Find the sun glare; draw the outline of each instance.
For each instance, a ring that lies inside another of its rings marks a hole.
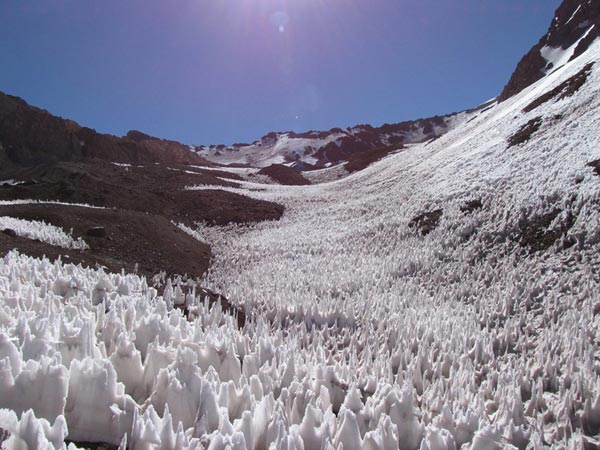
[[[280,32],[284,32],[290,20],[289,16],[286,12],[282,11],[277,11],[272,13],[270,17],[270,21],[273,26]]]

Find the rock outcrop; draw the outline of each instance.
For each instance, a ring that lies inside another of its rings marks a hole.
[[[157,162],[167,164],[193,164],[212,165],[190,150],[188,146],[172,141],[155,138],[136,131],[129,132],[124,138],[101,134],[90,128],[82,127],[75,122],[55,116],[46,111],[28,104],[20,98],[0,93],[0,167],[3,171],[63,161],[78,161],[90,158],[95,158],[113,162],[136,164]]]
[[[542,53],[543,49],[568,49],[576,44],[569,59],[575,58],[583,53],[600,34],[600,3],[596,0],[565,0],[556,11],[555,16],[547,32],[531,50],[521,59],[509,81],[498,98],[499,101],[503,101],[513,96],[540,79],[547,73],[554,69],[552,62],[545,59]]]

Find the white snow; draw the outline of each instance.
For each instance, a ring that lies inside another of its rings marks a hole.
[[[566,25],[572,21],[580,10],[582,5],[580,3],[576,9],[569,19],[565,22],[565,26]]]
[[[86,242],[80,238],[74,239],[70,233],[66,233],[63,229],[43,221],[20,219],[7,216],[0,216],[0,230],[10,229],[14,231],[17,236],[39,241],[64,248],[78,250],[85,250],[89,248]]]
[[[214,253],[211,270],[202,284],[222,293],[245,312],[248,319],[243,328],[217,304],[211,307],[197,288],[184,286],[181,280],[168,281],[162,296],[142,278],[31,258],[12,252],[0,260],[0,409],[0,427],[10,432],[10,444],[24,442],[31,448],[61,448],[65,439],[102,441],[132,449],[358,449],[363,450],[430,449],[594,448],[600,431],[600,279],[600,180],[585,163],[600,158],[600,67],[594,66],[586,84],[572,97],[544,104],[526,115],[521,109],[600,57],[600,43],[593,44],[587,52],[514,97],[487,110],[469,113],[457,127],[431,143],[412,146],[344,179],[303,187],[244,182],[237,188],[224,189],[286,204],[281,221],[186,230],[211,244]],[[536,218],[556,210],[562,210],[544,231],[565,227],[564,236],[544,252],[531,252],[520,245],[522,230]],[[417,214],[438,209],[444,211],[438,227],[425,237],[408,224]],[[542,127],[526,143],[508,148],[506,140],[533,117],[543,117]],[[461,212],[461,205],[480,198],[484,207],[470,213]]]
[[[25,183],[25,181],[20,181],[12,179],[6,179],[8,180],[4,180],[0,181],[0,186],[15,186],[20,185]]]
[[[258,168],[253,168],[227,167],[212,167],[192,166],[190,167],[200,168],[206,170],[217,172],[222,172],[229,173],[240,176],[243,179],[249,181],[255,181],[260,180],[266,183],[272,183],[269,177],[259,174],[258,173],[260,169]],[[234,179],[228,179],[221,177],[216,177],[222,180],[229,182],[238,182]]]
[[[309,132],[301,137],[288,132],[269,135],[251,144],[240,146],[233,146],[223,147],[209,146],[197,147],[198,154],[210,161],[222,164],[241,164],[259,168],[266,167],[272,164],[290,164],[296,161],[313,164],[318,162],[317,152],[326,145],[333,144],[340,146],[343,138],[356,135],[365,131],[364,125],[344,130],[339,129],[324,133]],[[425,133],[423,124],[415,123],[408,129],[400,131],[379,132],[380,138],[383,145],[390,145],[400,138],[406,143],[423,142],[429,135]],[[460,113],[445,117],[442,124],[433,126],[433,134],[440,135],[464,121],[465,113]]]
[[[348,174],[347,170],[345,169],[344,165],[339,165],[318,170],[306,171],[301,174],[312,183],[315,184],[329,182],[337,180],[347,176]]]
[[[13,205],[37,204],[44,205],[59,205],[66,206],[81,207],[97,209],[106,209],[103,207],[80,203],[71,203],[58,201],[46,200],[20,199],[16,200],[0,200],[0,206]]]
[[[569,61],[573,55],[580,41],[586,38],[595,25],[592,25],[583,35],[580,39],[571,46],[566,49],[559,47],[544,46],[540,51],[542,56],[547,62],[547,68],[544,73],[548,73],[561,67]]]
[[[220,171],[227,172],[235,174],[239,174],[241,176],[257,173],[260,170],[256,168],[225,167],[191,166],[190,167],[211,171]]]
[[[257,167],[264,167],[274,164],[282,164],[288,161],[300,160],[312,164],[318,161],[313,155],[319,148],[336,141],[345,134],[333,133],[324,138],[308,138],[292,137],[287,133],[278,134],[276,138],[266,142],[259,142],[241,147],[230,147],[223,149],[212,147],[202,147],[199,154],[208,160],[222,164],[242,164]]]

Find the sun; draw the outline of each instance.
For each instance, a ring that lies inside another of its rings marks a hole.
[[[290,16],[284,11],[276,11],[270,15],[270,20],[273,26],[281,33],[285,32],[286,28],[290,21]]]

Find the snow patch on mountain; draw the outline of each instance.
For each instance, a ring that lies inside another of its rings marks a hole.
[[[232,146],[201,146],[196,148],[198,154],[209,161],[221,164],[244,165],[255,167],[266,167],[272,164],[285,164],[299,167],[319,168],[327,167],[347,161],[349,155],[355,152],[360,152],[384,146],[396,145],[400,147],[404,144],[422,142],[442,134],[464,120],[464,113],[389,125],[376,128],[366,125],[360,125],[346,129],[337,128],[324,132],[311,131],[306,133],[271,133],[251,144],[236,144]]]
[[[26,183],[23,181],[21,181],[12,179],[8,179],[6,180],[0,181],[0,187],[5,186],[15,186]]]
[[[15,200],[0,200],[0,205],[4,206],[7,205],[12,205],[35,204],[46,204],[53,205],[51,204],[66,206],[82,207],[96,209],[105,209],[104,207],[96,206],[85,203],[73,203],[48,200],[21,199],[20,199]]]
[[[577,47],[581,41],[585,39],[595,26],[596,25],[591,25],[581,38],[568,48],[545,46],[540,49],[541,56],[548,62],[543,72],[547,73],[560,67],[567,63],[573,56]]]
[[[338,139],[346,133],[334,133],[324,138],[303,138],[291,136],[290,133],[283,133],[271,138],[263,139],[252,144],[236,147],[217,148],[213,147],[202,147],[198,153],[209,161],[225,164],[241,164],[256,167],[264,167],[274,164],[282,164],[297,161],[302,161],[313,165],[318,161],[315,156],[316,150],[332,142],[339,144]]]
[[[0,231],[12,230],[16,236],[34,240],[38,240],[42,242],[68,249],[79,250],[85,250],[89,248],[88,244],[80,238],[74,239],[71,233],[67,233],[61,228],[45,222],[44,221],[28,220],[5,216],[0,216]]]

